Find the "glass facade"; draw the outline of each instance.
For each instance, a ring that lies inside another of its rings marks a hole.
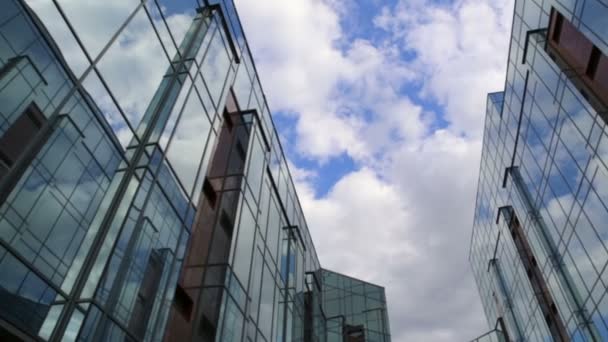
[[[160,0],[112,0],[94,3],[66,0],[3,0],[0,5],[0,303],[0,340],[88,341],[390,341],[383,288],[321,269],[257,73],[232,1]]]
[[[323,311],[326,316],[328,342],[332,341],[339,342],[344,335],[344,341],[352,342],[367,341],[390,341],[390,333],[384,288],[356,279],[327,270],[321,270],[322,279]]]
[[[608,5],[605,0],[516,0],[505,90],[488,96],[478,189],[469,257],[490,328],[501,332],[507,341],[608,341],[608,127],[608,96],[606,85],[608,81],[608,33],[607,29]]]

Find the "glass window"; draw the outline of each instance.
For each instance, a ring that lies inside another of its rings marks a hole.
[[[145,12],[140,10],[98,63],[98,68],[121,108],[134,128],[139,123],[160,83],[169,65],[168,60]]]
[[[257,200],[259,193],[262,180],[262,175],[264,171],[265,155],[265,150],[262,146],[258,133],[252,141],[253,146],[250,155],[250,159],[249,166],[247,174],[247,180],[250,187],[254,195],[256,200]],[[258,131],[260,128],[258,125]]]
[[[593,32],[604,42],[604,47],[608,42],[608,27],[606,24],[606,2],[603,3],[599,0],[587,0],[583,11],[582,20],[586,25],[590,27]]]
[[[252,84],[247,70],[244,64],[244,60],[239,65],[235,82],[233,86],[235,95],[238,103],[241,109],[245,109],[249,102],[249,98],[252,91]]]
[[[208,51],[208,47],[211,40],[215,35],[217,30],[217,23],[214,19],[204,30],[205,30],[203,39],[200,47],[196,54],[195,59],[198,65],[201,65],[205,56]]]
[[[35,12],[55,41],[62,43],[57,45],[72,71],[76,77],[80,77],[87,67],[90,65],[81,48],[74,37],[52,1],[40,0],[31,0],[27,3]]]
[[[122,147],[126,148],[133,138],[133,133],[123,115],[118,109],[96,73],[90,73],[83,82],[83,86],[86,90],[94,99],[96,106],[93,107],[102,117],[106,119],[108,124],[118,139]],[[83,102],[82,105],[84,110],[86,110],[88,115],[93,117],[93,113],[89,113],[89,109],[85,107],[87,104]],[[71,115],[75,116],[83,113],[76,112]]]
[[[524,20],[527,25],[532,28],[537,28],[539,24],[540,18],[541,9],[540,8],[534,1],[526,1],[525,3],[524,14]]]
[[[59,4],[77,33],[91,57],[95,58],[113,37],[139,3],[135,0],[114,0],[99,2],[89,2],[85,3],[81,1],[67,0],[59,0]]]
[[[196,90],[192,89],[178,123],[169,146],[167,157],[176,173],[181,181],[188,194],[191,193],[205,147],[205,144],[209,135],[211,125],[203,107],[200,99]]]
[[[199,8],[199,4],[197,0],[158,0],[156,1],[162,10],[166,23],[175,42],[179,47],[193,19],[196,15],[196,9]],[[171,53],[170,56],[174,56]]]
[[[252,254],[252,250],[254,242],[256,227],[255,219],[245,201],[243,203],[240,218],[240,222],[238,230],[238,235],[233,265],[234,272],[242,284],[247,284],[249,280],[249,276]]]
[[[251,303],[249,307],[249,315],[253,317],[254,320],[257,320],[258,309],[260,300],[260,290],[262,277],[263,257],[262,253],[256,248],[254,251],[253,263],[252,268],[252,278],[251,280],[249,294],[251,298]],[[259,234],[258,237],[259,240]]]
[[[258,324],[267,340],[271,339],[274,297],[275,287],[275,283],[274,278],[272,272],[267,264],[264,268],[262,290],[260,301],[260,308],[259,315]]]
[[[276,203],[273,196],[271,197],[270,206],[268,224],[266,236],[267,245],[270,251],[272,256],[275,261],[277,260],[277,250],[278,246],[279,234],[281,229],[280,224],[280,213]]]
[[[170,113],[160,138],[160,145],[163,149],[166,148],[173,131],[178,120],[181,112],[184,106],[185,101],[190,92],[192,82],[189,77],[185,77],[183,85],[180,83],[181,87],[177,98]],[[153,136],[150,140],[154,140]]]
[[[219,100],[223,90],[230,63],[230,59],[222,37],[219,33],[219,30],[216,30],[206,55],[202,63],[201,72],[209,90],[211,97],[214,102],[216,107],[220,106]]]
[[[46,316],[49,311],[51,302],[55,300],[57,293],[50,288],[44,281],[32,273],[25,265],[20,262],[3,248],[0,247],[0,289],[2,294],[3,310],[0,310],[0,316],[18,326],[25,331],[36,335],[43,324]]]
[[[158,3],[163,1],[149,1],[146,6],[152,18],[154,26],[156,27],[163,45],[166,50],[168,55],[171,59],[176,55],[177,47],[181,42],[191,24],[194,14],[192,13],[176,13],[165,10],[162,17]],[[166,21],[162,20],[165,15]],[[177,1],[172,1],[171,4],[172,4]],[[192,8],[187,9],[191,10]]]
[[[237,342],[241,341],[241,337],[243,328],[243,316],[241,312],[236,304],[230,296],[225,296],[226,299],[224,307],[224,318],[222,326],[222,331],[220,341],[233,342]]]
[[[2,177],[24,153],[27,147],[35,141],[39,132],[46,120],[35,104],[31,104],[8,129],[4,134],[0,136],[0,181]]]

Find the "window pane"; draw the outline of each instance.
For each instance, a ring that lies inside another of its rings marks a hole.
[[[274,278],[270,269],[267,264],[264,268],[262,291],[260,302],[260,306],[258,326],[262,329],[262,331],[267,339],[270,340],[271,336],[272,321],[273,315],[274,294],[275,286]]]
[[[262,174],[264,170],[265,153],[265,149],[263,148],[259,138],[254,138],[250,157],[251,161],[250,160],[247,176],[247,180],[256,199],[257,200],[259,194],[262,178]],[[259,125],[257,129],[260,129]]]
[[[161,80],[169,65],[168,60],[154,31],[144,11],[139,11],[130,23],[114,43],[98,64],[98,68],[121,108],[135,129],[141,119],[159,85]]]
[[[254,241],[256,226],[255,220],[246,202],[243,202],[242,207],[240,222],[238,230],[238,237],[233,265],[234,272],[242,284],[247,284],[249,279],[250,266],[251,262],[252,249]]]
[[[85,2],[78,0],[59,0],[59,4],[67,16],[91,57],[95,58],[129,16],[136,7],[139,1],[133,0],[114,0]]]
[[[209,135],[210,127],[210,122],[206,115],[197,92],[193,89],[190,94],[178,123],[168,150],[167,156],[172,166],[189,195],[194,184],[200,162],[204,151],[205,143]]]
[[[196,0],[156,0],[162,10],[171,34],[177,46],[179,46],[196,14],[196,10],[199,6]],[[158,21],[157,27],[160,26],[161,21]],[[164,37],[162,42],[165,42]]]
[[[224,43],[223,38],[217,29],[216,32],[212,39],[212,41],[202,63],[201,72],[209,90],[212,99],[217,107],[222,105],[218,103],[220,99],[230,64],[229,56]]]
[[[70,68],[78,78],[86,69],[90,65],[87,60],[82,50],[55,6],[52,1],[44,0],[28,0],[28,4],[35,12],[53,38],[58,43],[57,46],[60,49]],[[38,67],[43,68],[43,66]]]
[[[98,109],[100,113],[106,120],[111,129],[118,139],[123,148],[127,147],[133,136],[133,133],[129,127],[125,119],[116,106],[105,87],[104,87],[99,78],[95,73],[90,73],[83,82],[83,86],[90,95],[94,98],[96,106],[93,106],[94,111]],[[88,111],[87,116],[94,116],[90,112],[90,108],[83,102],[80,109]],[[81,114],[77,112],[76,114]]]
[[[43,280],[36,276],[23,264],[15,258],[4,249],[0,247],[0,298],[2,301],[2,310],[0,310],[0,315],[33,335],[37,335],[38,331],[42,325],[50,307],[50,303],[55,299],[56,293]]]

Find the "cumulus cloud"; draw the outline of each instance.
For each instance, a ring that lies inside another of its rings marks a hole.
[[[267,94],[271,107],[297,117],[296,134],[300,142],[297,147],[300,154],[319,159],[334,157],[344,153],[358,159],[368,159],[378,146],[373,139],[360,139],[361,134],[368,134],[371,128],[384,125],[397,129],[402,136],[416,137],[424,133],[424,127],[416,120],[404,125],[404,117],[378,108],[404,109],[410,103],[404,103],[398,94],[398,89],[415,75],[399,60],[399,50],[391,46],[380,46],[362,38],[345,42],[335,2],[300,0],[290,1],[288,6],[280,1],[266,1],[262,4],[246,0],[237,2],[247,32],[258,68],[262,72],[264,84],[273,84]],[[282,28],[269,34],[268,27]],[[378,134],[374,134],[380,144],[385,141]],[[399,121],[398,125],[386,123]]]
[[[504,83],[513,4],[513,0],[485,1],[478,0],[456,1],[447,5],[435,5],[430,1],[401,1],[394,8],[384,7],[381,13],[374,21],[377,26],[386,30],[407,49],[415,53],[417,57],[414,62],[415,67],[423,81],[423,94],[434,99],[444,107],[447,120],[452,124],[450,128],[455,131],[473,137],[479,137],[482,132],[483,121],[479,119],[479,114],[485,103],[485,97],[481,95],[493,89],[499,89]]]

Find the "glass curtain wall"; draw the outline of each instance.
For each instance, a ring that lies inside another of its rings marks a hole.
[[[606,276],[608,261],[607,237],[608,207],[608,163],[605,153],[608,141],[604,91],[606,56],[608,52],[608,32],[605,25],[608,7],[602,0],[569,1],[516,0],[505,90],[488,96],[480,171],[470,255],[470,259],[490,328],[503,321],[506,332],[513,341],[599,341],[608,339],[608,302]]]
[[[324,269],[320,271],[322,280],[323,312],[325,316],[328,342],[339,342],[346,341],[351,342],[368,341],[381,342],[390,341],[390,331],[387,313],[387,307],[384,289],[385,288]]]
[[[176,288],[195,221],[205,226],[205,190],[213,187],[209,162],[224,146],[219,141],[228,121],[243,126],[249,140],[235,150],[240,159],[227,167],[242,174],[241,181],[229,184],[240,195],[232,197],[234,229],[226,242],[225,279],[215,279],[228,288],[227,295],[218,297],[217,335],[240,341],[241,335],[268,340],[293,334],[293,319],[283,319],[297,312],[295,294],[303,288],[305,271],[320,268],[254,66],[232,3],[200,4],[194,2],[122,1],[85,5],[70,1],[6,0],[0,6],[0,188],[0,294],[10,305],[1,311],[4,330],[16,336],[28,335],[47,340],[162,340],[171,309],[184,297],[185,288]],[[239,123],[223,114],[231,88],[239,108]]]

